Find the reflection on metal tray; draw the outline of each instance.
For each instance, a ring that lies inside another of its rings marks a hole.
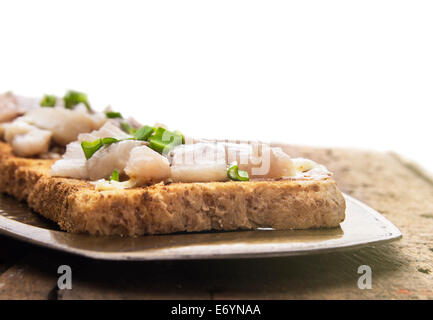
[[[323,229],[297,230],[280,231],[265,229],[250,231],[184,233],[135,237],[121,237],[93,236],[81,234],[72,234],[61,231],[56,225],[33,212],[24,204],[4,195],[0,195],[0,233],[34,244],[96,259],[117,260],[167,260],[266,257],[287,256],[311,254],[351,248],[393,240],[400,238],[402,234],[394,225],[373,209],[349,196],[345,195],[347,205],[346,214],[346,219],[339,228]]]

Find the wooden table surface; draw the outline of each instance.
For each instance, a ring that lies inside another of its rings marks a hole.
[[[293,156],[305,156],[325,164],[335,173],[335,177],[342,191],[357,198],[379,211],[399,228],[403,234],[403,239],[388,244],[342,252],[299,257],[205,261],[147,262],[111,262],[91,260],[40,248],[4,237],[0,237],[0,299],[433,299],[433,179],[415,165],[402,159],[397,154],[345,149],[324,149],[301,147],[289,147],[287,151]],[[57,267],[64,264],[71,266],[73,290],[57,290]],[[372,269],[372,289],[360,290],[357,285],[359,275],[357,271],[360,265],[369,265]]]

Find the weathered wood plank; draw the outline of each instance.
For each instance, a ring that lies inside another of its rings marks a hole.
[[[60,291],[58,297],[65,300],[72,299],[210,299],[210,295],[204,282],[197,281],[196,274],[190,269],[188,264],[179,265],[174,263],[167,262],[127,263],[96,261],[92,261],[80,259],[80,264],[72,267],[73,273],[73,286],[72,290],[64,290]]]
[[[28,255],[18,261],[12,266],[0,275],[0,300],[13,300],[18,299],[35,300],[50,299],[53,288],[55,288],[57,281],[57,268],[53,268],[49,256],[44,255],[45,250],[38,249],[33,253]]]

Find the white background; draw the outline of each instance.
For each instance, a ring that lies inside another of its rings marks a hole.
[[[235,1],[0,1],[0,91],[12,90],[19,94],[40,96],[44,93],[62,94],[69,88],[86,91],[93,107],[101,110],[108,104],[125,115],[133,115],[143,123],[152,124],[157,121],[190,135],[205,137],[274,140],[297,144],[356,147],[395,151],[416,160],[433,172],[432,129],[433,87],[433,1]]]

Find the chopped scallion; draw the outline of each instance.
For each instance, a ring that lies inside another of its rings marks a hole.
[[[153,133],[154,131],[155,133],[155,128],[148,126],[145,125],[139,129],[133,134],[135,138],[135,139],[140,140],[147,141]]]
[[[119,182],[119,172],[115,169],[114,169],[112,174],[110,178],[110,181],[114,180],[115,181]]]
[[[131,126],[126,122],[122,122],[121,125],[122,130],[127,133],[133,135],[138,130],[136,129]]]
[[[69,90],[65,95],[63,98],[64,102],[65,108],[69,109],[73,109],[77,104],[83,103],[90,112],[91,108],[89,102],[88,104],[87,95],[84,93],[72,90]]]
[[[123,119],[123,118],[120,112],[116,112],[108,111],[109,112],[105,112],[107,118],[113,119],[115,118],[119,118]]]
[[[232,180],[237,181],[249,181],[249,177],[248,172],[243,170],[239,170],[237,162],[233,162],[229,167],[227,173],[228,177]]]
[[[183,140],[182,136],[178,133],[169,131],[162,127],[158,127],[155,131],[154,135],[149,138],[149,147],[156,151],[160,153],[167,153],[174,147],[181,144]]]
[[[102,139],[98,139],[94,141],[83,141],[81,144],[83,151],[87,160],[91,158],[95,152],[99,150],[103,145],[103,143]]]
[[[181,132],[177,130],[174,132],[178,134],[182,137],[182,144],[185,144],[185,138]]]
[[[54,107],[56,103],[57,98],[53,95],[51,95],[45,94],[43,98],[40,103],[40,106],[45,107]]]
[[[122,141],[115,138],[109,137],[104,138],[102,139],[102,143],[105,145],[110,145],[110,144],[119,142]]]
[[[85,141],[81,143],[82,148],[86,156],[87,160],[91,158],[94,153],[99,150],[102,146],[107,145],[111,145],[111,144],[127,140],[135,140],[135,138],[131,138],[121,139],[121,140],[111,137],[105,137],[105,138],[94,140],[96,141]]]

